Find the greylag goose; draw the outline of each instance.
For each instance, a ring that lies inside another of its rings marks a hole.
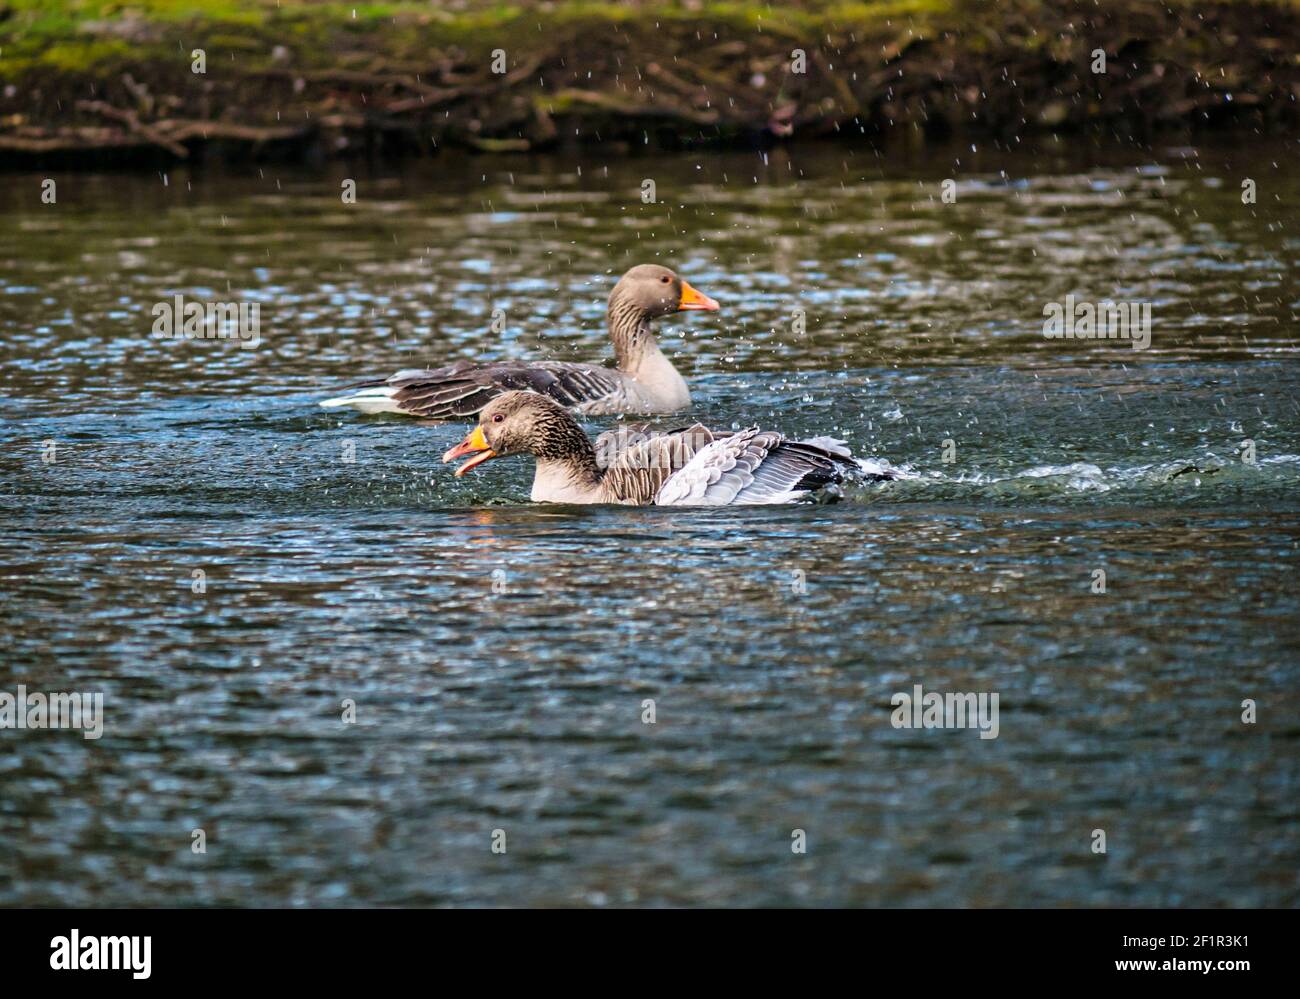
[[[658,346],[651,321],[676,312],[695,310],[717,311],[719,303],[690,286],[669,268],[657,265],[638,265],[622,276],[608,297],[607,330],[614,345],[616,368],[583,363],[510,361],[489,363],[463,361],[435,369],[407,369],[384,379],[359,383],[348,394],[320,402],[323,407],[352,407],[364,413],[395,413],[440,420],[472,419],[493,398],[508,390],[529,390],[546,395],[562,405],[590,415],[629,413],[646,414],[667,413],[682,409],[691,403],[687,384]]]
[[[531,495],[533,501],[578,504],[709,506],[788,503],[803,500],[862,471],[842,442],[827,438],[791,442],[779,433],[753,428],[735,432],[714,432],[700,424],[651,435],[620,430],[603,433],[593,445],[573,416],[550,398],[532,392],[512,391],[496,397],[483,409],[478,426],[460,444],[444,453],[444,463],[469,455],[473,456],[455,471],[457,478],[491,458],[527,452],[537,460]],[[878,481],[895,477],[890,471],[865,476]]]

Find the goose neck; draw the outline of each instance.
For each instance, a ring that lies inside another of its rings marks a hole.
[[[629,373],[634,372],[646,356],[658,352],[658,346],[649,316],[643,309],[633,303],[612,297],[608,312],[608,331],[614,347],[616,362],[619,369]]]

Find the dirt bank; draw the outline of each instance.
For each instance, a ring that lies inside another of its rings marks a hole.
[[[922,0],[860,4],[484,4],[468,0],[449,12],[407,3],[355,8],[328,3],[207,4],[199,16],[182,0],[120,4],[0,0],[0,165],[90,167],[218,157],[232,159],[432,155],[452,144],[488,152],[595,143],[627,150],[792,141],[819,137],[993,135],[1008,139],[1034,131],[1092,129],[1142,137],[1162,127],[1294,130],[1300,117],[1300,6],[1292,0],[1207,3],[1071,0],[1016,0],[999,4]]]

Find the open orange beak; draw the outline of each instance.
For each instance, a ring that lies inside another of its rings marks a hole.
[[[681,297],[679,302],[678,311],[696,310],[717,311],[720,307],[717,301],[700,292],[683,280],[681,284]]]
[[[444,464],[469,454],[475,454],[473,458],[456,469],[455,476],[460,477],[473,468],[497,456],[487,442],[481,424],[469,434],[464,441],[446,452],[442,459]]]

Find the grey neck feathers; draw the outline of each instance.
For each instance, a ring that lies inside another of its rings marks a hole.
[[[608,331],[614,346],[617,367],[624,372],[633,373],[646,357],[658,351],[658,345],[649,318],[643,309],[628,301],[612,297],[608,311]]]
[[[566,412],[551,413],[548,418],[539,421],[539,432],[532,452],[539,464],[562,466],[570,471],[575,482],[583,484],[594,484],[600,477],[593,445],[581,428]]]

